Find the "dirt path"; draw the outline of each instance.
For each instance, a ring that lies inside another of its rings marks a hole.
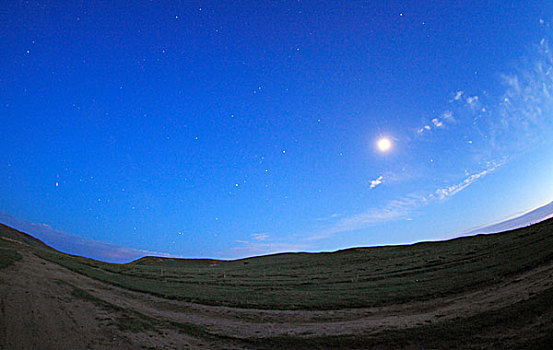
[[[524,299],[553,285],[553,264],[546,265],[477,291],[428,301],[374,308],[321,311],[295,311],[242,309],[202,305],[169,300],[112,286],[73,272],[56,264],[41,259],[27,252],[21,252],[24,258],[13,266],[0,270],[0,344],[6,344],[5,349],[70,349],[97,349],[112,348],[123,349],[242,348],[244,343],[227,338],[223,340],[208,334],[237,338],[249,338],[291,335],[309,336],[375,334],[385,330],[398,329],[439,322],[456,317],[466,317],[488,310],[500,308]],[[179,332],[177,324],[200,326],[197,335],[193,335],[194,328]],[[82,291],[80,298],[74,291]]]
[[[180,333],[176,329],[166,328],[147,330],[143,332],[122,331],[118,325],[118,320],[124,319],[126,313],[104,306],[100,303],[74,296],[74,290],[82,290],[103,296],[110,293],[111,287],[39,258],[26,252],[20,252],[24,259],[13,266],[0,270],[0,348],[7,349],[177,349],[218,348],[216,344]]]

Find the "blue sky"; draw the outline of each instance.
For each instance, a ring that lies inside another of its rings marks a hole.
[[[0,18],[0,116],[0,211],[6,216],[84,238],[139,250],[189,257],[231,258],[285,251],[322,251],[357,246],[406,243],[440,238],[512,216],[553,200],[553,55],[551,51],[553,4],[547,1],[443,1],[335,2],[281,1],[277,2],[157,1],[118,2],[16,1],[3,5]],[[389,151],[380,151],[376,143],[384,137],[392,143]]]

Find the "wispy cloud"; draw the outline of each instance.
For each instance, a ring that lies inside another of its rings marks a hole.
[[[340,213],[332,213],[331,215],[324,217],[318,217],[314,219],[317,221],[327,221],[339,218],[340,217],[344,215]]]
[[[319,230],[315,233],[309,235],[305,240],[310,241],[324,239],[339,233],[349,232],[364,229],[373,225],[391,221],[406,217],[415,210],[434,201],[447,199],[457,194],[465,189],[478,180],[491,173],[501,166],[504,162],[490,162],[485,169],[467,176],[460,182],[444,188],[439,188],[425,195],[412,194],[399,199],[388,202],[384,207],[378,208],[372,208],[362,213],[343,218],[333,224],[329,227]]]
[[[466,102],[467,106],[473,110],[479,109],[480,105],[479,96],[475,95],[474,96],[470,96],[466,98]]]
[[[264,241],[268,239],[270,237],[268,233],[256,233],[252,235],[252,239],[258,241]]]
[[[458,91],[454,94],[453,100],[457,101],[461,99],[464,93],[464,92],[460,90]]]
[[[502,97],[498,108],[497,117],[491,132],[491,138],[495,147],[505,151],[519,150],[523,151],[547,138],[550,139],[553,122],[553,56],[550,50],[548,41],[544,39],[540,42],[538,58],[525,68],[513,73],[503,75],[503,81],[507,88],[505,93]],[[509,142],[505,143],[506,138]]]
[[[99,260],[118,263],[129,262],[144,256],[176,257],[165,253],[138,249],[118,245],[111,243],[94,240],[76,235],[56,229],[44,223],[35,223],[22,219],[16,218],[4,212],[0,212],[0,222],[29,234],[56,249],[66,253],[83,256]]]
[[[421,134],[427,131],[429,131],[433,128],[429,125],[424,125],[424,126],[418,129],[417,131],[420,135]]]
[[[429,197],[429,199],[437,198],[441,200],[454,195],[465,189],[479,179],[485,176],[494,171],[504,163],[504,161],[500,162],[490,163],[487,168],[477,173],[471,175],[466,178],[461,182],[444,188],[437,189],[435,192],[435,197],[433,193]]]
[[[452,111],[447,110],[442,113],[441,118],[445,121],[449,123],[452,123],[456,121],[455,119]]]
[[[550,140],[553,129],[553,57],[548,40],[544,38],[539,44],[531,50],[527,56],[520,59],[520,63],[512,71],[499,74],[498,91],[469,91],[459,90],[453,93],[450,101],[450,107],[440,115],[425,122],[416,130],[419,135],[425,134],[439,129],[462,130],[470,144],[477,140],[478,147],[473,147],[466,150],[481,160],[498,159],[504,157],[512,157],[526,152],[542,142]]]
[[[475,138],[479,139],[477,152],[490,158],[495,159],[507,156],[512,157],[526,152],[542,142],[550,140],[553,129],[553,55],[550,49],[548,40],[542,39],[538,46],[512,71],[500,74],[500,85],[504,87],[504,92],[491,95],[483,92],[467,94],[461,91],[457,92],[451,102],[453,108],[462,120],[458,124],[470,134],[471,140]]]
[[[233,247],[227,251],[221,253],[220,256],[226,259],[237,259],[255,256],[272,254],[295,251],[307,250],[310,245],[302,244],[295,244],[279,242],[254,242],[238,240],[240,241],[235,241],[241,245]]]
[[[446,110],[437,117],[433,118],[427,123],[418,129],[416,133],[421,134],[430,131],[434,129],[440,129],[445,128],[447,124],[454,123],[456,121],[454,117],[453,112],[448,110]]]
[[[420,197],[413,196],[411,197],[407,197],[397,200],[390,201],[387,205],[381,208],[372,208],[362,213],[343,218],[329,227],[317,230],[317,232],[309,235],[305,240],[307,241],[311,241],[323,239],[339,233],[359,230],[368,227],[372,225],[389,221],[400,218],[406,215],[421,201]]]
[[[432,121],[433,125],[437,128],[442,128],[444,125],[444,123],[440,120],[437,118],[436,118],[432,119]]]
[[[381,184],[383,183],[383,176],[379,176],[377,179],[373,180],[370,181],[370,189],[374,189],[375,188]]]

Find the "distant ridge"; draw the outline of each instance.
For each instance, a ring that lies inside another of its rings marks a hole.
[[[483,233],[496,233],[510,230],[535,224],[553,217],[553,202],[550,203],[527,212],[513,218],[511,218],[501,222],[476,228],[466,234]]]
[[[40,248],[48,248],[54,250],[56,250],[49,246],[40,240],[24,232],[18,230],[6,225],[0,223],[0,237],[3,237],[12,240],[27,244],[30,246]]]
[[[85,238],[55,229],[47,225],[34,223],[12,217],[0,211],[0,226],[1,236],[23,242],[35,247],[42,246],[73,255],[85,256],[100,261],[115,263],[126,263],[133,262],[146,265],[151,264],[152,260],[162,260],[166,262],[171,261],[171,258],[178,258],[168,254],[131,248]],[[509,219],[489,225],[485,225],[450,236],[444,239],[452,239],[457,237],[485,233],[498,233],[535,224],[553,217],[553,201],[545,205]],[[214,262],[226,260],[203,258],[205,259],[188,259],[196,261]],[[362,247],[353,247],[346,250],[364,249]],[[255,257],[251,256],[239,260]],[[279,254],[290,254],[290,252]]]
[[[22,219],[18,219],[0,211],[0,228],[10,229],[19,232],[26,237],[24,242],[33,246],[40,244],[48,246],[65,253],[73,255],[86,256],[98,260],[115,263],[124,263],[132,261],[145,256],[154,255],[162,257],[168,257],[171,255],[161,252],[157,252],[132,248],[111,243],[103,242],[76,235],[63,231],[55,229],[49,225],[30,222]],[[8,238],[19,240],[24,236],[14,235]],[[35,243],[30,241],[35,239]]]
[[[0,279],[2,283],[0,324],[12,328],[0,338],[0,349],[60,348],[59,343],[72,350],[86,344],[93,348],[133,349],[145,347],[160,348],[234,349],[364,349],[368,348],[397,349],[427,348],[436,349],[550,349],[553,339],[553,218],[534,225],[502,233],[477,235],[436,242],[426,242],[409,245],[357,248],[328,253],[277,254],[232,261],[217,261],[205,259],[173,259],[146,257],[127,264],[110,264],[45,248],[41,243],[22,232],[0,224]],[[21,343],[28,338],[32,344]]]

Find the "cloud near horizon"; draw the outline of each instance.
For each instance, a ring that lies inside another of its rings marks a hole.
[[[252,239],[258,241],[264,241],[268,239],[269,239],[270,235],[267,233],[256,233],[252,235]]]
[[[471,175],[466,178],[461,182],[457,184],[443,188],[437,189],[435,192],[436,197],[441,200],[454,195],[458,193],[466,188],[479,179],[483,177],[492,172],[502,165],[504,162],[496,162],[489,164],[487,169],[485,169],[480,172]],[[431,194],[428,199],[433,199],[435,194]]]
[[[126,263],[140,258],[146,256],[179,257],[164,253],[153,251],[137,249],[106,242],[99,241],[83,237],[55,229],[49,225],[42,223],[35,223],[22,219],[16,218],[4,212],[0,212],[0,221],[4,224],[29,234],[55,249],[68,254],[83,256],[102,261],[114,263]]]
[[[467,176],[460,182],[453,185],[438,189],[424,196],[414,194],[408,195],[402,198],[388,202],[383,208],[372,208],[362,213],[343,218],[329,227],[307,236],[304,241],[313,241],[327,238],[335,234],[360,230],[374,225],[406,217],[416,209],[428,204],[433,201],[442,201],[455,195],[467,188],[478,180],[493,172],[504,164],[504,160],[500,162],[490,162],[485,169]]]
[[[241,245],[233,247],[227,251],[218,254],[224,259],[238,259],[256,256],[290,252],[295,251],[305,250],[309,248],[309,246],[305,244],[292,244],[280,242],[262,242],[258,241],[254,242],[248,241],[238,240],[234,242]]]

